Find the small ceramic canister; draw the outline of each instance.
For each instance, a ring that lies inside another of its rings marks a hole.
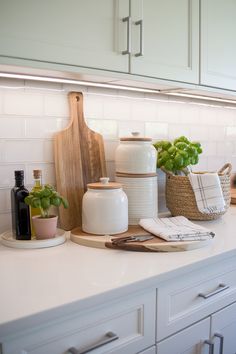
[[[121,184],[113,182],[109,182],[109,177],[100,178],[100,182],[87,184],[88,189],[86,193],[84,194],[82,204],[82,227],[83,231],[92,234],[103,235],[107,234],[111,235],[126,232],[128,228],[128,199],[122,188]]]
[[[150,138],[140,136],[140,133],[136,132],[132,132],[132,136],[120,138],[120,143],[116,150],[115,157],[116,171],[117,173],[140,174],[155,173],[156,171],[157,152],[152,143],[152,139]]]

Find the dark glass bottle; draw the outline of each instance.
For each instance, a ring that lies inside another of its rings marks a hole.
[[[11,197],[12,219],[12,231],[14,236],[19,240],[30,240],[31,238],[30,216],[30,212],[29,207],[24,201],[25,197],[29,195],[28,191],[24,185],[24,170],[20,170],[15,172],[15,187],[11,191]]]

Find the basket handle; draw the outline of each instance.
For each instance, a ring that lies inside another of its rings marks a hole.
[[[174,173],[171,171],[166,170],[164,167],[159,168],[165,173],[168,175],[173,176],[174,176]]]
[[[226,163],[218,172],[219,175],[226,175],[224,174],[230,175],[230,174],[232,170],[232,165],[230,163]]]

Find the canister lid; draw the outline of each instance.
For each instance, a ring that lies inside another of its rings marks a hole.
[[[128,137],[122,137],[121,136],[120,141],[135,141],[150,142],[152,141],[152,138],[144,137],[143,138],[139,132],[131,132],[132,136]]]
[[[109,177],[102,177],[101,179],[100,177],[100,182],[91,183],[87,184],[87,187],[90,189],[109,190],[114,189],[118,189],[122,188],[122,185],[119,183],[113,182],[109,182]]]

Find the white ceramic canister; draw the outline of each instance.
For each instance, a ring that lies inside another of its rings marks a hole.
[[[154,173],[156,172],[157,152],[152,143],[152,139],[145,137],[141,137],[138,132],[133,132],[131,137],[126,137],[120,138],[120,143],[116,150],[115,157],[116,172],[118,173],[139,174]]]
[[[84,194],[82,202],[82,228],[84,232],[100,235],[110,234],[109,235],[122,233],[128,231],[128,200],[126,195],[122,188],[121,184],[113,182],[109,182],[109,177],[100,178],[100,182],[87,184],[88,189],[86,193]]]
[[[157,217],[158,213],[158,201],[157,178],[157,174],[142,175],[144,176],[136,175],[120,174],[116,173],[116,181],[122,184],[125,192],[128,198],[129,225],[138,225],[140,218],[152,218]]]

